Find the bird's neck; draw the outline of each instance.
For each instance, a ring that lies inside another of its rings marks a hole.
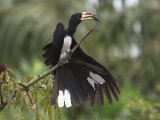
[[[72,24],[74,23],[71,24],[69,23],[68,27],[66,31],[67,31],[67,35],[68,35],[72,36],[75,32],[78,25],[79,24]]]

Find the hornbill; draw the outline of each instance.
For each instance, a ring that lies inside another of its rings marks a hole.
[[[90,105],[92,106],[94,105],[96,101],[102,106],[104,105],[104,92],[110,104],[112,103],[113,96],[116,100],[118,100],[118,96],[120,92],[116,82],[114,78],[108,70],[99,63],[89,56],[79,47],[78,47],[69,60],[66,61],[64,65],[60,66],[53,74],[55,79],[53,82],[53,87],[51,93],[51,102],[53,106],[57,101],[59,107],[63,107],[64,105],[68,107],[79,105],[85,102],[86,101],[90,101]],[[68,28],[66,29],[65,29],[63,24],[62,23],[58,23],[54,32],[52,42],[43,47],[43,52],[44,50],[43,56],[45,65],[53,67],[54,66],[69,53],[69,52],[77,43],[74,38],[73,36],[76,31],[77,26],[83,21],[85,20],[89,20],[93,19],[98,21],[98,20],[97,16],[90,12],[84,12],[80,13],[76,13],[71,16],[68,24]]]

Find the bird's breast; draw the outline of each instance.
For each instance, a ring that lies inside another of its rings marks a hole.
[[[67,35],[67,36],[64,37],[64,40],[61,52],[60,59],[63,59],[67,54],[70,50],[72,41],[72,38],[71,37]]]

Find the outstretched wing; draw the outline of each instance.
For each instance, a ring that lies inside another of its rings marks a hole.
[[[106,95],[108,99],[109,103],[112,103],[112,98],[113,100],[112,96],[117,100],[118,100],[118,96],[120,92],[116,82],[114,78],[110,72],[102,65],[96,61],[91,57],[84,53],[80,47],[73,53],[73,54],[72,58],[77,60],[80,63],[98,75],[102,77],[105,81],[106,82],[102,85],[97,86],[96,89],[96,96],[94,96],[90,97],[90,104],[93,105],[94,105],[95,98],[97,100],[98,100],[101,105],[103,105],[103,90]],[[73,48],[76,44],[76,42],[74,38],[73,39],[73,43],[71,47]]]
[[[55,31],[53,35],[52,43],[50,43],[43,47],[43,51],[44,51],[43,55],[42,55],[45,60],[44,62],[46,66],[51,66],[51,67],[55,66],[58,62],[61,52],[62,46],[63,46],[63,42],[65,34],[65,32],[64,25],[62,23],[58,23],[56,27]]]

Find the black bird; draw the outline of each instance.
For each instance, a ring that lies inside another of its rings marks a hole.
[[[96,100],[102,107],[104,104],[104,92],[110,104],[112,103],[113,96],[116,100],[118,100],[118,96],[120,92],[116,82],[114,78],[108,70],[99,63],[89,56],[83,52],[81,48],[79,47],[73,54],[69,60],[63,65],[56,70],[53,74],[55,79],[53,82],[53,88],[51,94],[51,103],[54,105],[57,101],[59,107],[63,107],[65,103],[66,107],[68,107],[79,105],[89,100],[90,101],[90,105],[92,106],[94,105]],[[47,44],[43,49],[44,53],[43,54],[43,58],[45,59],[44,63],[48,66],[54,67],[52,66],[54,66],[69,53],[70,50],[75,46],[77,42],[75,40],[73,36],[75,32],[77,27],[81,22],[85,20],[89,20],[93,19],[98,21],[98,18],[93,13],[89,12],[84,12],[80,13],[76,13],[72,15],[69,21],[68,27],[69,28],[65,29],[63,24],[62,23],[58,23],[56,27],[56,29],[53,35],[53,38],[52,43]]]

